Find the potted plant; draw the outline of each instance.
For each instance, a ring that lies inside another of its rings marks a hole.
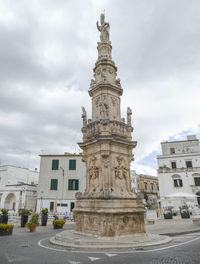
[[[1,216],[0,223],[7,224],[8,222],[8,210],[6,209],[1,209],[2,215]]]
[[[165,210],[164,213],[164,219],[173,219],[172,212],[171,210]]]
[[[26,225],[27,228],[29,228],[30,232],[35,232],[37,227],[38,225],[39,227],[39,220],[38,222],[39,214],[38,213],[34,213],[31,218],[31,219]]]
[[[63,219],[57,219],[59,220],[55,220],[54,219],[53,224],[54,229],[62,229],[64,224],[67,222]]]
[[[30,216],[32,212],[32,210],[22,208],[20,209],[19,210],[19,214],[21,217],[21,227],[25,227],[26,224],[28,220],[28,216]]]
[[[190,218],[190,214],[188,210],[186,209],[181,209],[181,218]]]
[[[48,208],[44,208],[46,209],[42,209],[41,221],[41,225],[44,226],[48,225],[47,224],[48,216]]]
[[[14,225],[6,224],[0,224],[0,236],[8,235],[12,235],[12,233]]]

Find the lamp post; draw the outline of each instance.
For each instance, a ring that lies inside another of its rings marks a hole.
[[[63,197],[63,192],[64,178],[64,170],[61,166],[60,168],[62,171],[62,176],[63,176],[62,180],[63,178],[62,183],[62,188],[61,195],[60,206],[60,210],[59,210],[61,214],[61,204]]]
[[[43,207],[43,192],[44,194],[43,190],[41,190],[41,194],[40,205],[40,211],[42,211]]]

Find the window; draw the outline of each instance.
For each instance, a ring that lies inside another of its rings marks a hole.
[[[54,210],[54,202],[50,202],[50,212],[53,212]]]
[[[195,186],[200,186],[200,177],[196,177],[194,178]]]
[[[154,185],[155,184],[151,183],[151,188],[152,192],[154,189]]]
[[[192,161],[186,161],[186,166],[187,168],[191,168],[192,166]]]
[[[58,180],[56,179],[51,179],[51,183],[50,190],[57,190],[57,188]]]
[[[68,207],[68,204],[66,203],[60,203],[62,204],[58,203],[57,206],[60,207],[60,206],[63,207]]]
[[[147,190],[147,183],[144,183],[145,189],[146,192]]]
[[[174,179],[174,187],[182,187],[183,186],[182,179]]]
[[[58,170],[59,166],[59,160],[52,160],[52,170]]]
[[[170,148],[170,154],[175,154],[175,148]]]
[[[68,190],[79,190],[79,180],[71,179],[69,179],[68,182]]]
[[[176,162],[171,162],[171,166],[172,168],[176,168]]]
[[[69,160],[69,170],[76,170],[76,160]]]

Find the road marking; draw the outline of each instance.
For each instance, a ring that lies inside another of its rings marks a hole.
[[[112,254],[106,253],[104,254],[110,257],[117,256],[117,254]]]
[[[92,262],[98,260],[102,258],[89,257],[88,257]]]
[[[71,261],[67,261],[71,264],[81,264],[82,262]]]
[[[25,261],[29,260],[29,258],[22,256],[18,256],[14,258],[12,257],[13,258],[9,257],[10,256],[6,253],[5,255],[9,263],[18,262]]]
[[[134,251],[128,250],[130,251],[120,251],[116,252],[114,251],[109,253],[116,254],[130,254],[141,253],[145,253],[159,251],[166,250],[166,249],[178,247],[183,245],[188,244],[200,239],[199,235],[198,237],[195,238],[188,241],[186,241],[182,243],[169,246],[165,247],[152,249],[139,251],[135,251],[137,250],[135,248]],[[38,241],[38,245],[41,247],[51,250],[65,252],[81,253],[88,254],[108,254],[108,252],[102,251],[84,251],[65,249],[54,248],[42,245],[42,241],[49,239],[49,236],[48,238],[40,239],[42,240]]]
[[[6,252],[5,254],[6,258],[10,264],[11,263],[14,262],[14,259],[9,257],[9,256]]]

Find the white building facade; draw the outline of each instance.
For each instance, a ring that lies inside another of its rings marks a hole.
[[[195,135],[190,135],[192,136],[187,136],[187,140],[180,141],[166,142],[161,142],[162,150],[162,155],[157,156],[158,168],[158,177],[160,193],[160,202],[162,208],[171,206],[178,210],[183,204],[186,200],[176,198],[172,199],[166,199],[166,195],[173,194],[182,192],[191,194],[200,195],[200,144],[198,140]],[[200,198],[191,198],[187,200],[187,205],[193,207],[198,207],[200,204]]]
[[[37,196],[37,212],[39,212],[44,208],[48,208],[49,212],[53,214],[55,213],[59,214],[63,214],[70,213],[75,206],[75,193],[84,191],[86,183],[86,172],[85,165],[82,161],[82,154],[76,154],[64,153],[66,154],[54,155],[53,154],[47,155],[40,155],[41,158],[39,180]]]
[[[9,212],[13,214],[17,214],[19,209],[22,208],[30,209],[34,211],[36,210],[37,188],[39,174],[37,170],[34,171],[24,168],[17,167],[9,165],[0,166],[0,208],[4,208],[9,210]]]

